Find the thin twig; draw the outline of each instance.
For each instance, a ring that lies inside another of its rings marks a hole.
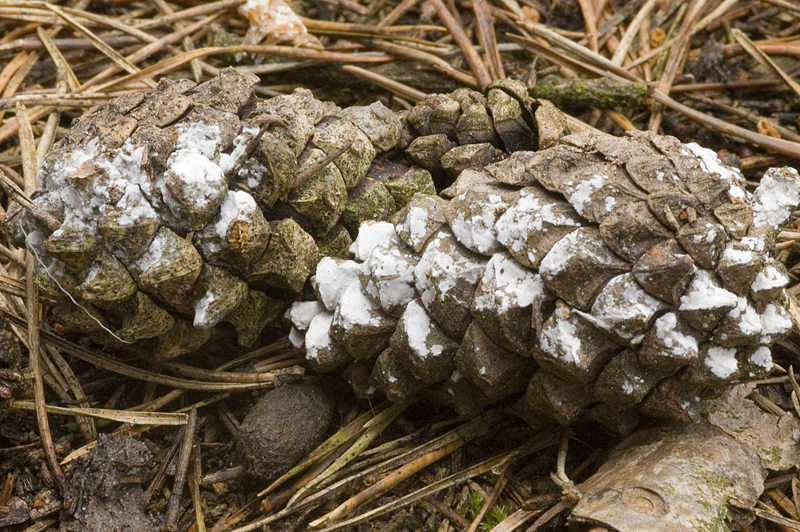
[[[441,0],[430,0],[430,2],[435,8],[439,17],[463,52],[477,80],[480,89],[484,90],[491,81],[491,77],[482,60],[464,31],[463,27],[459,25],[453,15]]]
[[[190,412],[188,422],[184,429],[178,464],[174,478],[173,489],[170,495],[165,523],[161,527],[162,532],[175,532],[177,528],[178,513],[180,509],[180,503],[193,447],[195,431],[197,426],[197,410],[193,407]]]

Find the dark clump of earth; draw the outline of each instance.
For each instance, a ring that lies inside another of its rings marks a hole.
[[[66,476],[67,492],[72,502],[66,513],[71,513],[64,521],[67,530],[71,532],[154,532],[158,530],[157,524],[147,516],[145,509],[146,503],[142,484],[148,481],[154,465],[153,455],[144,443],[127,435],[105,437],[101,436],[98,445],[87,455],[77,460]]]
[[[258,479],[269,481],[274,479],[287,471],[319,444],[333,421],[336,411],[336,401],[334,395],[320,380],[307,377],[300,381],[271,390],[264,394],[248,413],[241,424],[236,441],[238,452],[248,474]]]

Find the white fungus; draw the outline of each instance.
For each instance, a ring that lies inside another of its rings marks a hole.
[[[354,261],[343,261],[328,257],[323,257],[317,265],[316,273],[312,280],[320,300],[327,310],[333,311],[345,290],[354,282],[358,280],[358,275],[361,265]]]
[[[364,261],[372,251],[379,243],[388,238],[396,237],[396,232],[394,227],[391,223],[383,221],[377,222],[369,221],[361,224],[359,228],[358,236],[349,249],[350,252],[354,254],[357,260]]]

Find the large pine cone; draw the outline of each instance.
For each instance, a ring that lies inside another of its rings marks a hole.
[[[314,281],[318,301],[294,303],[291,313],[294,342],[304,344],[309,364],[321,372],[343,367],[356,392],[363,396],[381,392],[397,403],[423,393],[468,415],[516,392],[526,393],[511,409],[534,424],[550,418],[566,425],[584,416],[622,432],[633,428],[641,401],[650,413],[665,412],[675,400],[691,400],[697,389],[765,375],[773,366],[769,346],[793,328],[784,288],[789,280],[784,266],[773,258],[776,233],[800,202],[800,179],[795,169],[771,169],[753,195],[745,192],[741,174],[723,166],[712,151],[648,132],[620,138],[592,132],[566,136],[553,147],[536,152],[518,151],[480,171],[466,169],[441,197],[419,194],[390,220],[363,226],[351,250],[356,260],[325,258],[319,263]]]
[[[5,226],[14,243],[32,249],[41,261],[37,279],[41,292],[55,302],[54,320],[70,330],[84,333],[103,343],[151,341],[153,355],[165,359],[195,350],[211,337],[212,329],[225,320],[236,328],[240,345],[251,346],[265,325],[281,315],[284,302],[300,291],[322,255],[344,257],[362,221],[386,219],[404,206],[416,192],[435,193],[433,176],[444,181],[464,168],[488,164],[517,149],[536,149],[538,141],[551,142],[564,130],[555,109],[541,104],[536,116],[555,115],[554,126],[536,128],[531,103],[518,84],[501,81],[484,96],[466,89],[434,97],[400,117],[379,103],[345,109],[315,100],[307,89],[259,102],[250,88],[259,78],[230,69],[200,86],[189,80],[162,80],[154,90],[126,95],[85,113],[47,156],[38,177],[40,187],[32,201],[62,223],[55,232],[18,205],[10,209]]]

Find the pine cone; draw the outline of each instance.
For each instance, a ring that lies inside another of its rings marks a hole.
[[[789,280],[784,266],[773,258],[776,234],[800,202],[800,176],[792,169],[770,169],[753,195],[745,192],[740,172],[724,167],[710,150],[644,131],[621,138],[592,133],[573,134],[539,152],[517,151],[481,170],[464,170],[442,197],[418,194],[388,222],[365,224],[351,249],[356,260],[322,258],[313,281],[318,301],[294,303],[291,310],[294,342],[305,346],[308,363],[320,372],[342,367],[357,394],[365,398],[379,392],[399,403],[422,393],[468,416],[511,394],[526,392],[510,409],[536,425],[549,418],[567,426],[580,418],[598,421],[622,433],[634,427],[642,400],[647,413],[663,413],[690,391],[763,376],[773,367],[769,346],[793,328],[784,288]]]
[[[126,95],[85,113],[49,153],[38,176],[40,187],[32,201],[62,224],[55,232],[17,205],[10,209],[5,226],[13,242],[35,251],[41,264],[36,278],[43,295],[54,301],[53,317],[57,323],[108,345],[149,340],[155,357],[168,358],[196,350],[211,337],[212,330],[224,320],[235,326],[241,346],[252,345],[265,325],[282,315],[282,305],[300,291],[322,255],[345,257],[360,224],[367,220],[385,220],[406,205],[415,192],[436,193],[431,172],[444,183],[464,167],[482,166],[514,149],[535,149],[538,136],[546,141],[564,129],[554,108],[541,103],[536,116],[555,115],[557,127],[535,127],[531,104],[520,83],[500,82],[484,96],[469,90],[456,91],[453,96],[438,95],[400,117],[379,103],[345,109],[315,100],[308,90],[297,89],[293,94],[258,102],[251,88],[258,78],[229,69],[200,86],[189,80],[162,80],[154,90]]]

